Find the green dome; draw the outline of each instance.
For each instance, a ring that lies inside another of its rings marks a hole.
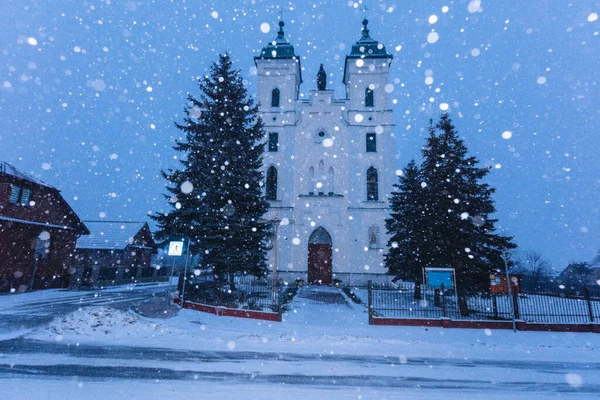
[[[286,39],[284,35],[283,26],[285,25],[283,21],[279,21],[279,26],[280,28],[276,39],[268,44],[261,50],[261,54],[254,59],[289,59],[296,58],[294,48]]]
[[[363,23],[362,36],[356,44],[352,45],[352,49],[350,55],[347,57],[354,58],[366,57],[377,58],[392,58],[393,56],[387,53],[384,45],[378,42],[370,37],[368,27],[367,29],[368,20],[364,18]]]

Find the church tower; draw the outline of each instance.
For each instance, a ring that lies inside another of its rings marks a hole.
[[[266,182],[266,198],[270,201],[272,206],[280,206],[284,201],[288,206],[292,201],[292,187],[283,183],[292,183],[291,174],[292,166],[289,161],[294,152],[294,126],[297,118],[296,113],[296,103],[298,99],[300,85],[302,81],[300,59],[295,53],[294,48],[285,37],[283,29],[285,23],[280,20],[278,33],[276,39],[265,46],[261,51],[260,55],[254,58],[257,70],[258,84],[257,100],[260,114],[265,125],[268,140],[264,159]]]
[[[263,160],[265,196],[271,206],[266,218],[272,221],[275,233],[269,263],[279,277],[290,283],[300,278],[311,284],[331,285],[336,279],[349,284],[360,284],[370,280],[386,280],[383,258],[386,240],[385,220],[388,216],[388,197],[395,181],[394,128],[388,96],[390,89],[387,82],[392,56],[387,53],[384,46],[371,38],[367,29],[368,21],[364,19],[362,35],[346,58],[344,74],[345,98],[335,99],[333,90],[327,88],[327,66],[320,64],[316,89],[309,90],[306,99],[299,99],[299,87],[302,82],[300,60],[284,34],[282,22],[276,39],[265,46],[255,60],[257,70],[259,111],[265,125],[267,144]]]

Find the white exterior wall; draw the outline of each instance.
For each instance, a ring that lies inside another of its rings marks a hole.
[[[394,127],[386,87],[390,59],[365,59],[363,68],[356,67],[355,59],[346,59],[346,99],[335,99],[333,91],[310,91],[308,100],[297,100],[300,77],[299,65],[294,60],[257,60],[259,109],[267,132],[279,132],[279,152],[270,152],[266,149],[264,159],[264,172],[273,164],[278,170],[277,201],[270,201],[271,208],[266,218],[289,219],[289,225],[278,225],[278,276],[290,282],[298,278],[307,279],[309,237],[316,228],[324,227],[332,237],[333,278],[341,279],[344,283],[363,284],[369,279],[380,281],[390,280],[382,263],[387,238],[384,220],[389,216],[387,199],[396,180]],[[367,201],[366,171],[371,165],[378,169],[379,201]],[[374,84],[375,104],[367,109],[364,105],[364,93],[369,84]],[[366,153],[366,133],[377,133],[377,152]],[[275,86],[281,91],[281,106],[278,110],[271,107],[271,91]],[[379,233],[378,246],[370,248],[368,234],[370,226],[377,226]],[[314,188],[314,196],[309,196],[313,184],[308,173],[311,166],[315,172],[315,183],[322,183],[322,188]],[[315,142],[315,137],[321,129],[326,132],[327,145]],[[331,166],[334,170],[333,187],[328,173]],[[323,161],[323,177],[319,171],[319,162]],[[275,260],[271,251],[269,263],[272,267]],[[363,120],[355,117],[361,113]],[[328,196],[331,190],[335,196]]]

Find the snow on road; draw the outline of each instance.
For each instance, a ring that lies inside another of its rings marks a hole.
[[[528,398],[594,398],[600,391],[600,334],[525,332],[432,328],[369,326],[365,307],[348,301],[337,289],[302,288],[291,304],[281,323],[224,317],[184,309],[170,319],[153,319],[140,317],[130,312],[101,307],[87,307],[57,318],[49,324],[23,337],[0,341],[0,384],[8,394],[18,395],[19,389],[35,387],[33,398],[45,398],[43,389],[64,391],[68,398],[89,398],[110,393],[109,398],[163,398],[174,394],[201,393],[203,398],[364,398],[457,398]],[[110,382],[108,391],[102,392],[102,383]]]

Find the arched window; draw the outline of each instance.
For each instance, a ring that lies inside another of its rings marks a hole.
[[[272,166],[267,169],[266,184],[266,200],[277,200],[277,172],[276,167]]]
[[[379,247],[379,230],[378,226],[374,225],[373,225],[369,227],[368,234],[368,247],[372,249],[380,248]]]
[[[333,167],[330,167],[328,171],[328,178],[327,176],[328,181],[328,185],[329,191],[328,189],[329,194],[333,194],[334,192],[334,171]]]
[[[310,167],[309,172],[309,176],[308,189],[309,195],[314,195],[315,187],[316,183],[315,180],[315,174],[314,167]]]
[[[320,159],[318,166],[318,173],[316,187],[317,185],[317,191],[319,195],[319,196],[323,196],[325,193],[324,194],[325,188],[325,178],[326,180],[325,172],[324,161]]]
[[[277,88],[276,88],[272,90],[271,105],[271,107],[279,107],[280,105],[280,90]]]
[[[367,87],[365,90],[365,107],[374,107],[374,94],[373,90]]]
[[[367,201],[378,201],[378,172],[374,167],[370,167],[367,171]]]

